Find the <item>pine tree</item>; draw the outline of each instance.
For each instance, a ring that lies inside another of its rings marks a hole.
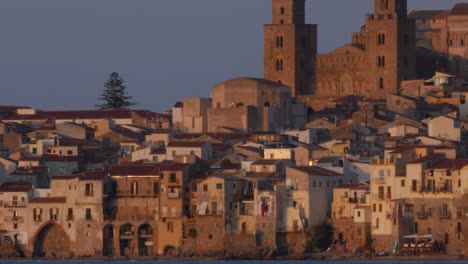
[[[123,78],[116,72],[112,72],[109,76],[108,80],[105,82],[103,92],[99,99],[105,103],[95,106],[102,110],[109,109],[126,109],[130,107],[135,105],[135,103],[129,100],[133,98],[127,95],[126,89]]]

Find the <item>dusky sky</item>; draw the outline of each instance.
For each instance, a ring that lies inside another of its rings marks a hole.
[[[0,98],[0,105],[17,105],[30,106],[45,110],[59,110],[94,109],[108,74],[116,70],[125,78],[129,93],[137,104],[134,108],[147,109],[159,112],[168,109],[179,100],[188,97],[209,97],[211,89],[214,85],[225,80],[240,76],[263,77],[263,24],[271,23],[271,0],[78,0],[4,0],[0,7],[0,78],[2,94]],[[350,42],[352,32],[357,32],[364,23],[364,14],[373,11],[373,0],[307,0],[307,23],[318,24],[319,52],[325,53]],[[460,0],[409,0],[409,10],[440,9],[449,9]]]

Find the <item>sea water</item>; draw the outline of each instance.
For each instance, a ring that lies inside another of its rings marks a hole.
[[[252,261],[248,260],[244,261],[209,261],[205,260],[201,261],[168,261],[164,260],[158,261],[131,261],[109,260],[79,260],[59,261],[55,260],[51,261],[45,260],[31,260],[27,261],[21,260],[0,260],[0,263],[7,263],[18,264],[22,263],[27,264],[32,264],[37,263],[46,264],[50,263],[57,264],[68,264],[72,263],[89,264],[105,264],[109,263],[120,264],[136,264],[134,263],[148,264],[152,263],[159,264],[199,264],[203,263],[216,264],[266,264],[283,263],[292,264],[297,263],[332,264],[358,264],[365,263],[365,264],[378,262],[376,263],[391,264],[389,263],[409,264],[438,264],[442,263],[459,264],[466,264],[466,261],[416,261],[386,260],[370,259],[363,261]]]

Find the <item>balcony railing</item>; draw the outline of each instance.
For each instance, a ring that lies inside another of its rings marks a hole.
[[[2,201],[1,204],[3,204],[4,207],[26,207],[26,202],[24,201]]]
[[[22,222],[24,221],[24,217],[22,216],[5,216],[4,218],[5,222]]]
[[[428,211],[419,211],[418,213],[417,211],[417,215],[418,219],[427,219],[427,218],[432,216],[432,213]]]
[[[451,214],[450,211],[440,211],[439,214],[440,219],[449,219],[451,218]]]
[[[85,196],[94,196],[94,192],[92,190],[89,190],[85,191]]]
[[[180,196],[180,192],[168,192],[167,194],[168,198],[180,198],[181,194]]]

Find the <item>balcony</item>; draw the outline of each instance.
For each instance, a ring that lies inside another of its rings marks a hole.
[[[92,196],[90,197],[94,196],[94,194],[93,190],[86,190],[85,192],[85,196],[89,197]]]
[[[5,216],[4,219],[5,222],[24,222],[24,217],[20,216]]]
[[[417,212],[417,218],[420,219],[426,219],[432,216],[432,213],[428,211],[421,211]]]
[[[120,235],[120,239],[129,240],[131,240],[135,238],[135,236],[134,232],[128,231],[124,232],[123,231]]]
[[[443,211],[439,212],[439,215],[440,219],[449,219],[451,218],[451,214],[450,211]]]
[[[168,192],[167,194],[168,198],[179,198],[181,197],[181,193],[179,192]]]
[[[10,208],[22,208],[26,207],[26,202],[24,201],[1,201],[0,203],[3,204],[3,207]]]

